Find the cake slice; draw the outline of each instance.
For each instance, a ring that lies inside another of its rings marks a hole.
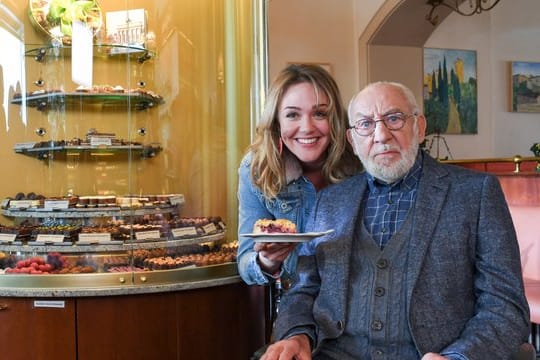
[[[278,219],[274,220],[266,219],[260,219],[255,222],[254,227],[254,233],[297,233],[296,225],[292,221],[285,219]]]

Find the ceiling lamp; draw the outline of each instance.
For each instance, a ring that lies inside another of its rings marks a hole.
[[[466,16],[470,16],[481,13],[481,12],[491,10],[501,0],[470,0],[466,1],[462,0],[427,0],[427,4],[432,6],[426,18],[432,25],[437,25],[438,21],[438,15],[434,14],[435,9],[441,6],[446,7],[456,12],[461,15]],[[466,5],[460,6],[463,2],[468,2],[468,6]]]

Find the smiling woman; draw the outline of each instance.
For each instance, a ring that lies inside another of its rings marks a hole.
[[[265,284],[291,275],[295,272],[298,248],[285,243],[262,246],[255,244],[253,236],[247,236],[258,219],[286,219],[296,224],[297,231],[302,233],[317,192],[329,184],[336,183],[360,171],[360,164],[346,140],[348,120],[338,87],[331,75],[321,66],[314,64],[290,64],[280,72],[270,88],[263,113],[259,121],[254,140],[240,166],[238,191],[239,205],[239,248],[237,260],[240,274],[247,284]]]

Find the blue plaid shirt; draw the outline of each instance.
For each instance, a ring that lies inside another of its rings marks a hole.
[[[382,250],[391,237],[401,226],[414,202],[421,173],[422,154],[420,151],[413,166],[407,174],[401,179],[391,184],[384,183],[370,175],[367,176],[368,181],[369,195],[363,199],[364,217],[364,224],[367,230]]]

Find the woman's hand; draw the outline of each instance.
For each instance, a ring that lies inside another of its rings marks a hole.
[[[309,338],[305,335],[296,335],[284,340],[279,341],[269,346],[268,348],[261,358],[261,360],[311,360],[311,350]]]
[[[270,274],[273,274],[279,270],[283,262],[296,246],[296,243],[287,243],[283,242],[275,243],[262,243],[258,242],[254,244],[254,249],[258,254],[258,259],[262,270]]]

